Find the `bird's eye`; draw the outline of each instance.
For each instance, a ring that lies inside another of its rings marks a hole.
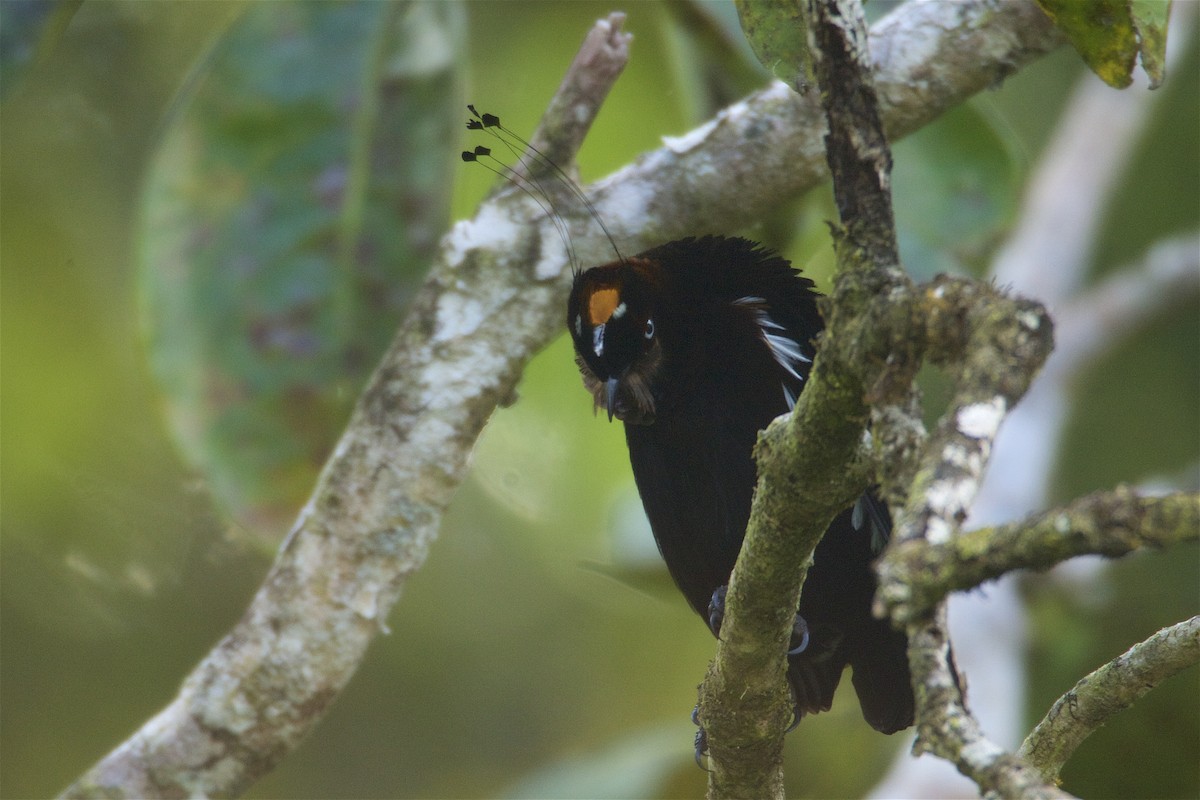
[[[648,340],[654,338],[655,328],[653,319],[648,319],[645,325],[644,336]]]

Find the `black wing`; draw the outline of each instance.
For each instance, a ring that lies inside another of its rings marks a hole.
[[[886,526],[885,537],[891,525],[885,506],[870,493],[861,499],[875,507],[877,518],[855,526],[855,511],[849,508],[837,517],[817,546],[798,609],[810,628],[810,647],[805,651],[789,658],[789,679],[796,694],[797,707],[805,714],[829,709],[844,666],[849,664],[853,671],[852,679],[865,720],[880,732],[893,733],[912,725],[914,708],[905,634],[873,616],[871,608],[877,584],[871,565],[878,553],[874,545],[880,534],[879,525]]]

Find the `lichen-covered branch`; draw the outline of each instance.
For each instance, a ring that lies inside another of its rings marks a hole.
[[[792,427],[781,448],[769,429],[757,449],[760,479],[742,554],[732,575],[721,644],[700,697],[712,752],[709,797],[777,796],[782,785],[780,711],[769,708],[770,680],[782,684],[784,643],[815,540],[798,513],[775,501],[789,475],[824,475],[832,487],[853,497],[864,488],[862,477],[843,466],[853,464],[855,443],[865,430],[868,402],[900,412],[876,417],[885,426],[901,422],[902,436],[880,431],[880,440],[920,447],[920,456],[898,458],[902,474],[881,469],[890,496],[906,499],[897,515],[897,541],[946,541],[959,527],[976,492],[1001,420],[1026,390],[1052,347],[1052,324],[1042,307],[966,281],[941,280],[916,289],[898,267],[890,192],[890,151],[880,123],[871,77],[865,69],[865,29],[857,0],[814,0],[808,5],[812,63],[828,120],[827,151],[842,228],[835,235],[839,269],[832,303],[826,306],[827,327],[808,386],[790,419]],[[1008,796],[1048,798],[1064,796],[1023,762],[990,742],[966,707],[940,608],[908,626],[911,665],[917,701],[918,746],[952,761],[982,788]],[[953,369],[957,389],[950,410],[930,437],[907,435],[917,426],[907,423],[916,371],[924,358]],[[793,491],[789,506],[824,515],[819,532],[838,509],[836,491],[822,501]],[[742,630],[742,615],[755,614],[761,638]],[[882,588],[903,595],[907,587],[894,584]]]
[[[1054,705],[1021,746],[1018,754],[1037,769],[1045,782],[1057,781],[1060,770],[1070,756],[1089,735],[1164,680],[1200,661],[1200,615],[1189,619],[1160,631],[1082,679]]]
[[[1071,796],[1049,784],[1029,764],[990,741],[975,718],[966,708],[946,629],[945,608],[941,603],[929,618],[908,628],[910,666],[912,670],[917,701],[917,739],[913,754],[930,752],[954,763],[960,772],[976,783],[982,796],[992,793],[1005,798],[1023,798],[1027,800],[1060,800]]]
[[[443,512],[461,479],[473,443],[496,405],[511,394],[525,364],[558,321],[561,285],[536,277],[537,261],[512,262],[474,237],[469,226],[444,240],[440,257],[385,356],[361,396],[344,435],[323,470],[312,495],[242,619],[186,679],[176,699],[65,791],[64,797],[176,797],[237,795],[270,770],[316,723],[356,670],[370,642],[380,631],[409,574],[422,566]],[[602,52],[623,63],[628,37],[604,19],[596,25],[610,45]],[[608,88],[595,80],[590,95],[570,86],[578,104],[601,102]],[[474,230],[486,229],[495,204],[482,210]],[[525,312],[508,313],[518,299]],[[604,70],[614,80],[618,66]]]
[[[902,500],[894,508],[895,528],[892,545],[877,567],[880,575],[877,609],[907,600],[912,589],[886,572],[894,553],[906,545],[922,548],[950,540],[957,532],[978,489],[999,426],[1008,410],[1023,396],[1052,347],[1052,325],[1044,309],[1032,301],[1006,297],[989,285],[953,279],[938,279],[924,288],[925,355],[952,371],[956,391],[947,411],[927,438],[906,433],[920,424],[894,405],[892,415],[875,414],[874,421],[885,429],[873,433],[879,446],[879,473],[887,497]],[[1067,796],[1044,782],[1027,764],[990,741],[966,706],[945,629],[945,605],[937,603],[920,616],[905,620],[909,643],[909,657],[916,698],[917,752],[930,752],[955,764],[959,771],[976,782],[982,792],[994,792],[1006,797],[1046,798]],[[901,432],[892,436],[886,428],[899,424]],[[890,452],[894,442],[906,449]]]
[[[1185,493],[1163,498],[1143,498],[1126,489],[1086,497],[1066,508],[1023,523],[958,534],[939,544],[917,538],[893,547],[879,566],[882,585],[879,598],[920,597],[920,602],[886,606],[893,619],[906,621],[910,639],[910,661],[918,697],[916,752],[931,752],[952,762],[984,792],[1004,797],[1041,798],[1068,797],[1053,785],[1063,758],[1101,721],[1097,713],[1066,734],[1046,732],[1044,739],[1030,739],[1015,756],[990,742],[965,705],[960,686],[954,679],[944,633],[944,595],[952,588],[968,588],[1011,569],[1050,566],[1074,555],[1091,552],[1118,556],[1144,546],[1156,546],[1197,538],[1200,521],[1200,498]],[[1161,679],[1181,668],[1179,658],[1156,651],[1137,661],[1141,673],[1131,669],[1107,674],[1105,684],[1089,688],[1090,700],[1100,707],[1111,696],[1122,709],[1152,686],[1141,678],[1152,671]],[[1036,766],[1026,759],[1034,749],[1031,740],[1044,751]]]
[[[313,727],[353,673],[411,573],[422,566],[450,497],[463,478],[470,449],[496,404],[510,397],[526,362],[559,332],[568,276],[559,235],[531,201],[517,192],[501,192],[482,206],[474,219],[457,224],[443,241],[437,262],[368,386],[307,504],[242,620],[193,671],[172,703],[64,792],[69,797],[236,795],[273,767]],[[820,118],[814,98],[798,98],[779,83],[730,108],[707,125],[651,154],[588,190],[624,247],[630,252],[686,233],[735,229],[823,179]],[[966,0],[958,4],[909,4],[878,24],[871,38],[884,123],[894,137],[912,131],[1062,43],[1060,36],[1030,0]],[[601,21],[600,43],[572,86],[605,75],[561,104],[578,120],[591,119],[627,51],[615,19]],[[583,263],[608,259],[607,243],[582,212],[563,209]],[[534,135],[565,166],[587,124],[563,134],[558,128]]]
[[[889,586],[905,585],[908,599],[897,603],[887,603],[895,594],[883,594],[887,613],[896,621],[909,622],[924,616],[951,591],[967,590],[1015,569],[1046,570],[1072,557],[1089,554],[1118,557],[1142,548],[1160,548],[1171,544],[1200,539],[1200,496],[1186,492],[1162,497],[1145,497],[1125,486],[1112,491],[1096,493],[1056,510],[1040,514],[1021,522],[965,532],[938,543],[901,543],[894,548],[881,568],[881,580]]]
[[[989,285],[944,276],[925,286],[896,286],[885,296],[851,298],[831,306],[828,326],[808,384],[791,416],[776,421],[761,435],[756,455],[760,476],[742,553],[733,574],[717,655],[701,695],[702,718],[712,747],[715,782],[737,771],[758,752],[769,753],[773,727],[761,721],[777,716],[778,708],[756,717],[752,709],[771,709],[769,698],[780,699],[784,645],[791,627],[790,598],[798,598],[807,559],[834,515],[855,500],[870,480],[859,450],[867,419],[865,401],[870,392],[911,380],[924,357],[947,359],[955,352],[962,363],[960,397],[1008,395],[1014,403],[1050,348],[1050,323],[1036,303],[1010,298]],[[969,399],[923,445],[916,461],[949,485],[963,485],[949,498],[961,498],[964,510],[982,471],[1000,416],[977,421]],[[915,514],[925,513],[932,526],[958,524],[963,511],[939,499],[937,483],[913,481],[910,504],[899,509],[896,522],[918,529]],[[907,601],[912,595],[906,581],[884,571],[880,589]],[[736,755],[736,765],[722,763],[723,746]],[[730,794],[742,793],[748,786],[729,781]],[[916,536],[912,548],[929,546],[924,536]]]
[[[1051,350],[1053,325],[1042,306],[1030,300],[1003,298],[990,286],[964,282],[935,281],[929,288],[932,312],[929,322],[932,361],[951,368],[955,375],[955,391],[950,404],[951,413],[944,415],[930,435],[924,455],[909,486],[907,507],[897,520],[895,540],[901,543],[918,537],[933,543],[945,542],[959,528],[978,489],[1000,422],[1026,391]],[[893,588],[885,583],[880,588],[885,594]]]
[[[792,197],[828,179],[824,145],[825,121],[816,91],[800,95],[779,81],[720,112],[715,118],[687,134],[666,140],[666,146],[646,155],[588,190],[609,226],[630,253],[687,235],[736,230],[758,222],[784,198]],[[889,137],[896,141],[1063,44],[1065,40],[1033,0],[962,0],[952,3],[906,3],[872,27],[869,42],[880,115]],[[596,252],[602,256],[603,241],[595,238]]]
[[[543,116],[542,125],[530,141],[533,146],[545,156],[545,160],[558,165],[572,164],[604,100],[628,61],[631,34],[613,34],[621,30],[625,20],[625,13],[615,12],[607,17],[606,24],[594,26],[586,37]]]
[[[873,297],[869,306],[879,311],[859,318],[852,327],[867,346],[850,348],[851,364],[863,365],[862,385],[871,399],[889,412],[872,415],[878,474],[894,510],[896,542],[880,562],[883,570],[904,541],[925,548],[932,542],[948,541],[959,528],[979,484],[993,440],[1005,413],[1019,400],[1052,347],[1052,325],[1043,308],[1031,301],[1008,297],[990,285],[943,277],[926,285],[907,288],[894,287],[886,298]],[[918,751],[929,751],[952,762],[984,790],[995,790],[1005,796],[1060,797],[1065,795],[1044,784],[1027,765],[989,741],[966,707],[944,626],[944,609],[938,604],[918,618],[907,620],[910,661],[917,701]],[[950,369],[955,379],[955,395],[948,410],[930,435],[924,436],[908,402],[915,370],[925,357]],[[908,598],[911,588],[881,571],[879,598]],[[890,346],[874,337],[891,337]]]
[[[1164,305],[1193,293],[1200,278],[1200,245],[1193,234],[1154,246],[1141,263],[1119,270],[1079,295],[1080,286],[1090,264],[1097,225],[1101,225],[1118,177],[1127,171],[1130,155],[1161,96],[1141,88],[1119,93],[1086,75],[1078,83],[1027,185],[1013,233],[994,259],[990,275],[994,282],[1055,309],[1055,348],[1029,392],[1006,419],[992,450],[990,465],[971,509],[967,525],[997,525],[1012,522],[1046,507],[1046,492],[1068,406],[1066,393],[1074,374]],[[1026,629],[1015,580],[990,585],[988,591],[947,596],[958,665],[965,668],[972,687],[986,687],[971,696],[971,710],[995,742],[1016,743],[1024,733],[1024,668],[1021,644]],[[949,772],[955,767],[939,759],[917,759],[898,751],[889,772],[870,794],[875,797],[960,796],[978,790]],[[876,439],[887,429],[893,438],[904,432],[914,442],[921,441],[920,417],[889,409],[873,409]],[[1175,4],[1168,55],[1175,61],[1185,52],[1191,15]],[[919,452],[919,445],[880,442],[891,453]],[[891,422],[894,416],[913,427],[911,432]]]

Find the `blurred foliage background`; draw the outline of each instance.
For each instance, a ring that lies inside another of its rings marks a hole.
[[[493,177],[459,165],[465,101],[501,115],[509,128],[529,132],[592,21],[615,9],[612,3],[453,3],[0,2],[2,354],[0,796],[54,795],[170,699],[183,676],[241,614],[419,277],[448,221],[470,215]],[[250,795],[257,797],[700,796],[705,775],[692,764],[690,712],[713,642],[669,586],[641,514],[618,427],[593,416],[563,338],[529,365],[517,405],[494,414],[425,568],[415,576],[356,678],[315,733]],[[896,201],[906,264],[922,277],[945,269],[980,275],[1019,207],[1024,184],[1083,68],[1065,48],[896,147]],[[1179,297],[1079,380],[1052,496],[1059,500],[1118,483],[1166,476],[1193,485],[1200,448],[1200,318],[1197,297]],[[767,80],[739,39],[731,4],[639,1],[625,4],[634,53],[580,156],[585,181],[604,175]],[[1028,580],[1035,634],[1029,653],[1031,722],[1080,676],[1161,627],[1197,612],[1200,562],[1196,547],[1123,559],[1088,586]],[[1158,238],[1200,225],[1200,47],[1191,49],[1156,95],[1152,121],[1112,200],[1095,249],[1094,280],[1139,257]],[[1090,797],[1193,797],[1200,793],[1200,706],[1194,669],[1166,683],[1088,742],[1065,772],[1065,789]],[[788,740],[790,796],[845,797],[867,792],[906,739],[874,735],[845,691],[831,713],[806,721]],[[782,248],[825,286],[831,261],[823,221],[836,215],[821,189],[749,233]]]

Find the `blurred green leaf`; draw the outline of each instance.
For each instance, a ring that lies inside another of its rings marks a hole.
[[[811,80],[811,65],[808,52],[806,22],[801,0],[735,0],[739,20],[748,42],[761,63],[774,75],[797,90]]]
[[[904,263],[915,276],[925,279],[939,272],[962,271],[963,266],[982,266],[1013,214],[1019,200],[1019,169],[1013,154],[990,120],[973,105],[962,105],[937,123],[894,145],[893,181],[897,227]]]
[[[674,92],[686,108],[686,118],[690,124],[698,124],[763,84],[766,74],[750,49],[737,19],[736,9],[727,4],[717,4],[695,0],[673,0],[665,5],[669,22],[664,26],[664,40],[669,58],[668,65],[676,88]]]
[[[1136,57],[1141,53],[1143,65],[1154,87],[1162,82],[1169,0],[1036,0],[1064,33],[1091,70],[1112,87],[1123,88],[1129,85]]]
[[[666,4],[671,24],[665,27],[665,40],[672,56],[670,64],[676,88],[674,95],[683,99],[690,124],[699,124],[761,86],[770,73],[753,50],[742,25],[739,6],[691,0],[674,0]],[[800,214],[798,200],[781,202],[747,234],[777,250],[786,250],[795,235]],[[822,222],[820,235],[827,240],[827,230]],[[751,15],[769,10],[751,9]],[[801,27],[799,34],[801,41],[805,35]]]
[[[577,580],[580,563],[613,563],[609,537],[617,500],[632,481],[622,428],[593,413],[592,399],[581,384],[570,339],[563,335],[529,363],[519,388],[520,401],[511,407],[497,410],[476,444],[472,456],[472,477],[490,498],[525,523],[522,538],[536,558],[553,560],[568,582]],[[587,467],[588,481],[580,484],[574,454],[588,452]]]
[[[169,422],[185,455],[209,479],[214,493],[242,526],[273,540],[302,501],[341,428],[362,380],[386,345],[447,221],[457,120],[464,20],[459,3],[319,3],[254,5],[230,31],[190,103],[169,128],[153,162],[142,198],[140,252],[142,315],[152,368],[163,389]]]
[[[509,798],[628,798],[661,796],[663,785],[675,770],[689,761],[686,729],[682,733],[678,724],[669,724],[634,733],[597,752],[570,757],[545,765],[505,793]]]
[[[6,98],[31,66],[45,57],[54,46],[81,4],[83,0],[60,0],[53,2],[46,0],[6,0],[0,3],[0,98]]]

